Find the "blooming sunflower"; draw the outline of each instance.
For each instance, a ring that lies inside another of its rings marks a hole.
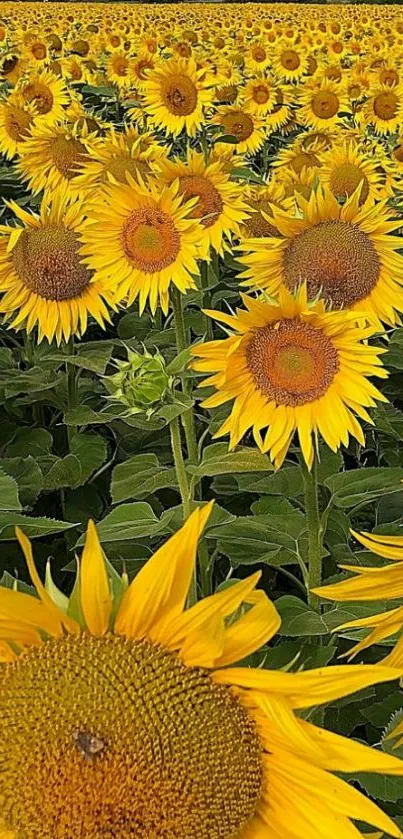
[[[99,139],[89,133],[86,124],[64,122],[50,127],[43,123],[32,128],[30,138],[25,141],[20,150],[20,158],[17,169],[22,178],[28,182],[29,189],[35,194],[45,189],[54,189],[63,184],[71,194],[78,193],[74,181],[78,171],[78,167],[90,157],[89,150],[95,147]]]
[[[391,87],[387,84],[380,84],[378,88],[372,92],[372,95],[366,105],[365,114],[366,121],[372,124],[375,130],[378,134],[385,135],[393,133],[400,128],[403,111],[403,85]]]
[[[256,588],[259,572],[185,610],[185,603],[195,564],[197,543],[212,507],[207,505],[194,511],[182,528],[154,554],[128,587],[105,559],[93,522],[89,523],[75,588],[69,601],[54,585],[44,586],[35,567],[30,542],[20,530],[17,534],[38,596],[7,588],[0,588],[0,634],[9,646],[0,669],[0,721],[1,795],[0,836],[5,839],[69,839],[73,836],[151,839],[166,837],[173,839],[259,839],[267,835],[284,839],[360,836],[351,820],[365,822],[397,838],[403,836],[387,815],[361,793],[332,773],[366,771],[402,776],[403,765],[400,759],[324,730],[298,716],[298,711],[346,696],[361,688],[398,677],[400,670],[378,666],[338,666],[298,673],[229,667],[271,639],[281,623],[277,611],[265,594]]]
[[[33,127],[35,115],[33,107],[26,104],[20,94],[12,92],[7,99],[0,101],[0,151],[6,158],[11,159],[19,152],[22,145],[30,135],[30,128]]]
[[[393,560],[392,564],[377,567],[360,565],[339,565],[342,570],[354,573],[355,576],[331,585],[325,585],[313,590],[322,598],[340,601],[372,601],[401,599],[403,595],[403,537],[363,532],[359,533],[351,531],[354,537],[373,554],[386,559]],[[399,667],[403,664],[403,606],[391,610],[344,623],[337,627],[335,631],[350,629],[371,629],[372,631],[363,639],[357,643],[344,655],[352,658],[362,651],[398,633],[400,636],[393,650],[382,662]]]
[[[264,289],[275,296],[283,285],[294,290],[302,280],[307,283],[309,296],[314,299],[320,293],[326,302],[338,308],[351,309],[371,315],[383,322],[393,324],[399,320],[395,310],[402,311],[403,258],[395,251],[401,247],[401,238],[390,234],[402,224],[399,220],[392,220],[392,212],[386,208],[386,200],[373,205],[366,202],[360,207],[360,188],[341,206],[330,191],[319,188],[308,201],[298,195],[299,216],[291,218],[288,213],[273,206],[274,222],[282,237],[246,241],[242,248],[252,251],[239,259],[249,267],[242,275],[247,285]]]
[[[321,164],[319,175],[320,182],[327,187],[338,200],[348,198],[361,186],[359,201],[360,205],[366,202],[374,204],[376,200],[387,196],[383,194],[381,174],[374,162],[351,142],[345,142],[338,145],[334,145],[328,152],[320,156]]]
[[[37,325],[39,341],[45,336],[49,342],[55,337],[59,344],[63,337],[67,341],[72,334],[81,335],[86,331],[88,314],[92,315],[102,328],[110,319],[105,301],[112,306],[112,294],[103,280],[95,279],[92,273],[82,262],[79,255],[80,240],[79,233],[83,224],[83,203],[80,198],[69,202],[62,187],[50,194],[46,194],[42,200],[39,216],[27,212],[11,200],[8,205],[18,219],[24,223],[23,227],[0,226],[0,289],[2,296],[0,303],[0,311],[15,329],[24,326],[29,333]]]
[[[131,60],[128,54],[124,50],[120,50],[113,53],[108,59],[106,69],[107,78],[120,89],[130,88],[133,84],[133,74],[131,66]]]
[[[300,81],[302,77],[307,71],[308,63],[306,54],[302,51],[297,49],[295,45],[283,45],[274,53],[273,64],[273,68],[279,78],[284,78],[287,82],[291,81],[295,82]]]
[[[17,89],[26,103],[34,105],[37,118],[37,122],[45,122],[48,127],[64,119],[65,109],[70,100],[69,94],[63,80],[59,78],[48,70],[42,70],[42,72],[34,72],[24,79],[17,85]]]
[[[215,125],[219,125],[225,135],[231,135],[234,139],[234,145],[237,153],[242,154],[246,153],[252,154],[259,150],[263,145],[265,140],[265,122],[266,118],[261,117],[249,110],[243,105],[235,106],[220,106],[211,118],[211,122]],[[220,143],[218,136],[216,142],[217,147]]]
[[[304,124],[318,130],[334,128],[338,122],[340,113],[351,113],[350,107],[347,96],[337,83],[329,79],[323,79],[320,84],[307,84],[300,88],[299,101],[298,119]]]
[[[263,116],[273,108],[276,104],[278,88],[276,88],[271,80],[263,76],[258,76],[249,80],[246,85],[244,90],[243,99],[246,107],[251,113]]]
[[[168,312],[169,288],[172,283],[182,292],[196,286],[192,274],[198,274],[196,259],[199,255],[198,243],[201,236],[201,223],[189,216],[194,203],[183,204],[182,195],[178,194],[179,181],[161,190],[159,184],[149,181],[146,187],[137,183],[127,174],[127,184],[108,184],[88,208],[89,223],[82,235],[84,246],[81,250],[87,264],[96,271],[97,279],[116,283],[117,298],[121,300],[127,297],[129,305],[139,296],[141,313],[148,299],[154,314],[159,301],[164,312]]]
[[[354,413],[371,422],[366,407],[374,406],[376,399],[386,400],[366,377],[373,375],[386,378],[379,356],[383,351],[362,343],[374,332],[374,328],[358,328],[356,319],[344,311],[326,312],[323,300],[308,305],[306,286],[301,286],[295,298],[286,288],[282,290],[276,305],[242,295],[246,310],[238,309],[235,316],[212,311],[208,313],[234,330],[229,338],[199,345],[193,348],[195,370],[213,374],[203,381],[203,386],[214,386],[217,392],[201,403],[209,409],[234,399],[232,411],[215,436],[230,434],[230,447],[234,448],[249,429],[253,430],[254,439],[261,451],[268,452],[276,467],[280,467],[287,453],[294,434],[298,432],[302,452],[308,467],[312,466],[314,451],[312,436],[321,435],[332,450],[336,451],[342,443],[347,446],[349,433],[363,444],[364,435]]]
[[[122,183],[127,183],[126,175],[127,171],[136,181],[139,174],[144,181],[152,172],[155,161],[163,152],[156,142],[147,143],[148,135],[138,135],[133,137],[131,132],[119,133],[112,128],[106,137],[92,150],[91,157],[87,158],[77,171],[74,181],[76,187],[85,191],[97,189],[100,185],[115,181]]]
[[[195,59],[192,57],[188,59],[178,58],[167,60],[155,65],[154,69],[150,70],[142,88],[144,100],[144,109],[154,127],[165,129],[166,133],[176,136],[185,129],[187,136],[193,137],[204,121],[204,109],[211,104],[213,96],[213,88],[205,77],[205,69],[197,69]]]
[[[222,255],[225,242],[233,235],[239,235],[239,226],[247,217],[247,208],[242,196],[242,187],[230,179],[230,175],[224,171],[224,165],[217,161],[206,164],[202,153],[188,151],[187,161],[162,159],[157,164],[163,183],[172,184],[179,178],[179,191],[185,201],[197,197],[197,202],[190,213],[190,217],[200,220],[201,225],[200,238],[200,254],[205,259],[209,259],[210,247]]]

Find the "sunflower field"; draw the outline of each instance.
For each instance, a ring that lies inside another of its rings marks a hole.
[[[0,839],[403,839],[403,11],[388,5],[44,3],[1,2],[0,21]]]

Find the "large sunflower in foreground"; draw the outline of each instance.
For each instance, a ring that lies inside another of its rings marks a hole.
[[[55,337],[59,344],[63,337],[66,342],[73,334],[81,336],[86,330],[88,315],[94,317],[101,327],[110,319],[106,303],[112,305],[112,292],[104,280],[96,279],[93,274],[83,263],[79,255],[80,241],[79,233],[82,228],[84,213],[82,199],[68,201],[63,187],[50,195],[46,194],[42,200],[39,216],[25,211],[13,201],[9,201],[9,206],[24,226],[15,227],[0,225],[0,311],[13,328],[25,327],[28,333],[37,325],[39,342],[45,336],[50,343]]]
[[[387,560],[393,560],[393,563],[379,567],[359,565],[340,565],[341,570],[352,572],[355,576],[330,585],[325,585],[314,590],[320,597],[343,602],[354,601],[374,601],[399,599],[403,598],[403,536],[368,533],[356,533],[352,531],[357,540],[373,554]],[[352,658],[365,649],[397,634],[401,635],[393,650],[382,662],[392,666],[403,666],[403,607],[399,606],[391,610],[344,623],[335,630],[356,629],[371,629],[368,635],[357,643],[345,654]]]
[[[204,108],[212,103],[213,89],[205,78],[205,69],[197,69],[196,63],[193,58],[185,59],[178,58],[163,61],[148,72],[146,80],[142,88],[142,92],[144,99],[144,109],[154,127],[160,129],[165,129],[166,133],[176,136],[184,129],[187,135],[193,137],[204,121]]]
[[[127,173],[128,184],[107,184],[88,208],[89,223],[83,232],[82,238],[84,245],[80,252],[86,257],[85,261],[96,273],[96,277],[102,282],[115,283],[117,300],[127,299],[129,305],[138,297],[141,313],[149,299],[152,312],[156,312],[159,301],[164,312],[168,312],[169,288],[173,283],[182,293],[196,286],[192,274],[198,274],[196,259],[199,255],[200,222],[188,216],[196,199],[183,205],[182,195],[178,193],[179,182],[161,189],[160,185],[148,182],[147,187],[140,185]]]
[[[305,286],[301,286],[295,298],[285,288],[281,291],[278,304],[274,305],[243,295],[244,310],[238,308],[235,316],[212,311],[208,313],[231,328],[234,332],[228,338],[198,345],[193,348],[195,370],[212,374],[203,382],[203,386],[214,386],[217,392],[203,401],[202,406],[212,408],[234,399],[232,411],[215,436],[230,434],[230,448],[234,447],[249,429],[253,430],[254,439],[261,451],[268,452],[277,467],[281,466],[296,430],[306,464],[311,468],[314,455],[313,436],[321,435],[332,450],[336,451],[342,443],[347,446],[350,433],[363,445],[365,436],[354,414],[367,421],[372,422],[365,408],[376,405],[375,399],[386,400],[367,377],[372,375],[386,377],[379,356],[383,351],[364,343],[375,329],[359,327],[352,314],[341,311],[326,312],[323,300],[309,305]]]
[[[297,712],[350,694],[369,685],[399,677],[400,670],[378,666],[337,666],[297,673],[231,666],[271,639],[281,623],[275,608],[263,592],[255,589],[260,572],[184,610],[194,568],[197,543],[212,508],[210,504],[196,510],[181,529],[153,555],[128,588],[104,558],[94,524],[90,523],[73,593],[69,601],[54,586],[44,587],[36,570],[29,541],[19,530],[18,535],[38,596],[7,588],[0,588],[0,637],[8,643],[0,670],[0,839],[100,839],[104,837],[147,839],[259,839],[320,839],[361,837],[351,820],[368,823],[396,838],[403,834],[373,802],[332,773],[366,771],[403,776],[403,763],[395,757],[324,730],[300,718]]]
[[[401,220],[393,220],[393,214],[386,206],[386,200],[377,203],[367,202],[360,206],[360,185],[355,193],[341,206],[328,188],[319,189],[311,194],[309,201],[298,195],[300,214],[294,218],[281,209],[273,207],[274,223],[282,237],[246,241],[242,247],[250,253],[240,258],[240,262],[248,266],[243,275],[245,284],[267,290],[269,294],[278,294],[280,288],[285,286],[293,291],[302,281],[307,283],[309,297],[315,299],[319,293],[332,307],[349,309],[371,315],[388,324],[395,324],[398,320],[396,311],[403,311],[403,258],[396,251],[402,247],[402,239],[390,234],[401,226]]]
[[[242,187],[230,179],[230,174],[225,172],[225,164],[215,161],[206,164],[202,153],[188,152],[187,160],[161,158],[157,163],[163,183],[172,184],[179,178],[179,192],[185,201],[196,198],[197,202],[189,215],[200,220],[200,241],[201,253],[205,259],[209,258],[211,245],[217,253],[222,253],[225,243],[233,235],[239,234],[239,226],[247,217],[247,207],[242,197]]]

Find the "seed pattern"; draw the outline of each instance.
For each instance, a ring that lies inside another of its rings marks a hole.
[[[12,251],[12,259],[14,271],[30,290],[47,300],[62,301],[77,297],[88,287],[91,279],[91,272],[80,260],[78,252],[80,243],[76,233],[61,226],[56,225],[37,229],[31,229],[23,231]]]
[[[322,331],[307,324],[290,319],[281,321],[256,330],[247,347],[247,363],[257,385],[270,401],[273,400],[278,404],[294,407],[312,402],[325,394],[339,368],[338,352],[330,340]]]
[[[174,262],[180,250],[180,236],[171,218],[163,211],[150,207],[134,210],[125,222],[122,232],[121,237],[124,250],[133,267],[145,272],[154,273],[162,270]]]
[[[26,653],[1,671],[0,758],[0,809],[7,828],[16,830],[18,839],[160,839],[236,839],[242,827],[253,817],[262,790],[261,746],[252,720],[228,689],[214,683],[206,670],[186,667],[176,655],[146,641],[135,641],[112,636],[97,638],[84,634],[50,641]]]
[[[348,307],[368,296],[378,282],[380,270],[380,261],[373,244],[364,231],[357,226],[341,220],[330,220],[318,224],[302,232],[288,243],[283,254],[283,268],[285,282],[288,288],[295,289],[302,281],[307,283],[309,295],[314,299],[320,292],[324,299],[335,307]]]

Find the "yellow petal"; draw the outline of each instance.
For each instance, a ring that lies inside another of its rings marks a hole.
[[[379,665],[342,665],[316,669],[299,673],[285,673],[281,671],[241,668],[230,668],[213,673],[214,680],[220,683],[258,690],[264,692],[279,694],[287,698],[292,708],[306,708],[332,701],[351,694],[365,687],[382,682],[400,678],[402,670],[383,667]]]
[[[212,502],[198,508],[189,517],[184,526],[167,541],[142,568],[125,593],[115,622],[115,633],[133,638],[141,638],[148,634],[157,624],[165,619],[173,620],[183,612],[195,564],[198,541],[212,508]],[[158,639],[153,632],[153,639],[164,642],[163,629]]]
[[[106,566],[102,549],[94,522],[91,519],[88,523],[85,545],[82,555],[80,566],[81,605],[84,618],[89,632],[94,635],[101,636],[108,630],[110,617],[112,610],[112,600]]]

